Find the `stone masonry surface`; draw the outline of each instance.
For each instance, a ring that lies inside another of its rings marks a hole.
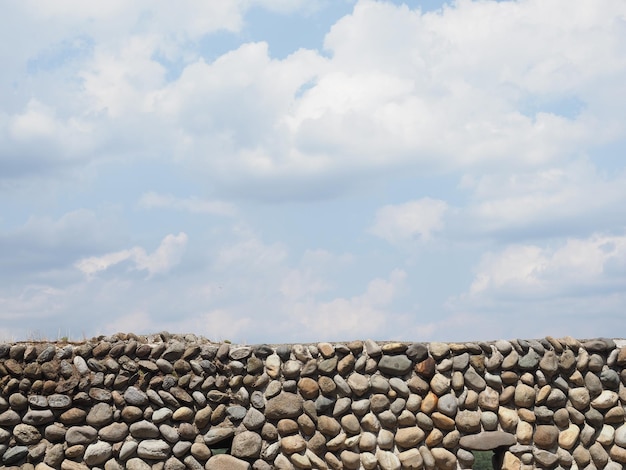
[[[146,336],[120,334],[72,344],[39,342],[0,344],[0,467],[44,470],[101,468],[107,470],[262,469],[472,469],[475,450],[492,450],[501,469],[626,469],[626,371],[626,341],[615,339],[576,340],[572,338],[455,343],[378,343],[371,340],[309,345],[235,345],[213,342],[194,336],[163,333]]]

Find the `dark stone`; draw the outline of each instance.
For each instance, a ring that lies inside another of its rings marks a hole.
[[[56,352],[56,348],[52,345],[48,345],[39,355],[37,358],[37,362],[42,363],[51,361],[54,357]]]
[[[426,344],[422,343],[413,343],[406,349],[406,356],[415,362],[420,362],[428,357],[428,348]]]
[[[254,355],[258,357],[263,359],[272,354],[273,354],[274,350],[270,346],[266,344],[262,344],[262,345],[255,346],[253,349]]]
[[[407,356],[403,354],[397,355],[383,355],[378,364],[379,371],[391,376],[402,376],[406,374],[411,370],[413,363]]]
[[[28,446],[15,446],[9,448],[2,457],[2,461],[6,464],[13,464],[18,462],[24,458],[28,453]]]

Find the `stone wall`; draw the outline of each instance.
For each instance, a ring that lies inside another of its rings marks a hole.
[[[571,338],[462,343],[377,343],[370,340],[338,344],[238,346],[212,343],[200,338],[163,333],[145,337],[121,334],[76,344],[36,342],[0,345],[0,452],[2,468],[71,469],[99,468],[110,469],[343,469],[443,469],[472,468],[475,450],[492,450],[501,467],[509,469],[553,468],[622,469],[626,463],[625,385],[626,341],[605,339],[578,341]]]

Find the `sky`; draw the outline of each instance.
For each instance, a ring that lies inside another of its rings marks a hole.
[[[456,341],[573,336],[579,338],[626,337],[626,3],[622,0],[417,0],[409,2],[326,0],[111,0],[107,2],[0,0],[0,333],[0,340],[83,338],[125,332],[148,334],[163,331],[198,334],[213,340],[252,344],[353,340]]]

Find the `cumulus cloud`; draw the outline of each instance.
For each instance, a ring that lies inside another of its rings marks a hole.
[[[457,2],[438,11],[424,13],[418,8],[366,0],[357,2],[352,13],[339,20],[325,36],[325,51],[299,50],[281,60],[271,58],[266,42],[245,43],[211,61],[199,54],[194,41],[218,29],[239,30],[249,2],[204,3],[189,0],[185,8],[141,2],[133,7],[111,6],[99,13],[80,6],[70,15],[63,15],[66,4],[37,11],[26,5],[21,12],[33,22],[52,17],[80,26],[95,43],[85,56],[69,67],[63,88],[81,96],[70,108],[62,95],[43,104],[61,115],[71,114],[99,132],[92,140],[95,154],[101,156],[141,154],[148,158],[168,158],[206,177],[222,193],[275,199],[279,196],[318,198],[328,195],[330,184],[335,191],[349,185],[344,175],[359,175],[358,180],[409,169],[415,172],[451,172],[475,167],[524,170],[558,163],[624,136],[622,115],[606,97],[611,93],[613,102],[626,94],[622,48],[624,4],[616,0],[603,0],[591,9],[586,2],[561,1],[549,5],[536,2]],[[266,8],[284,8],[280,2],[260,2]],[[117,137],[113,150],[107,137],[111,132]],[[573,112],[561,103],[580,103]],[[149,132],[154,139],[140,139]]]
[[[570,334],[575,336],[588,337],[606,335],[618,327],[626,296],[626,236],[595,234],[585,238],[573,238],[541,244],[516,244],[485,253],[476,267],[474,277],[466,293],[450,298],[447,303],[449,313],[473,320],[493,333],[491,337],[516,337],[521,330],[533,337]],[[589,321],[595,316],[602,318],[602,322]]]
[[[147,271],[150,277],[156,274],[163,274],[179,263],[184,252],[188,237],[183,231],[177,235],[167,235],[162,241],[157,249],[152,254],[148,254],[143,247],[134,247],[130,249],[106,254],[101,256],[95,256],[81,259],[75,263],[76,268],[88,276],[92,276],[101,271],[106,270],[115,265],[128,260],[133,261],[135,269]]]
[[[460,232],[501,236],[507,239],[518,239],[530,236],[562,236],[568,234],[586,236],[599,229],[613,231],[623,229],[621,221],[626,213],[623,202],[626,197],[626,176],[623,171],[609,173],[600,171],[588,160],[576,160],[566,165],[546,167],[535,171],[504,174],[489,174],[478,176],[464,175],[460,187],[470,193],[467,205],[455,213],[457,228]]]
[[[500,252],[490,252],[484,255],[477,269],[476,275],[470,289],[470,296],[484,295],[490,292],[497,297],[515,296],[536,297],[567,295],[576,297],[583,289],[598,290],[603,293],[607,290],[622,289],[626,283],[626,236],[610,236],[597,234],[585,239],[569,239],[562,245],[555,247],[543,247],[535,245],[510,245]]]
[[[440,231],[444,225],[443,218],[448,206],[444,201],[427,198],[396,205],[388,205],[378,209],[373,226],[369,229],[371,233],[393,244],[400,244],[409,241],[420,240],[427,241],[431,239],[434,232]]]

